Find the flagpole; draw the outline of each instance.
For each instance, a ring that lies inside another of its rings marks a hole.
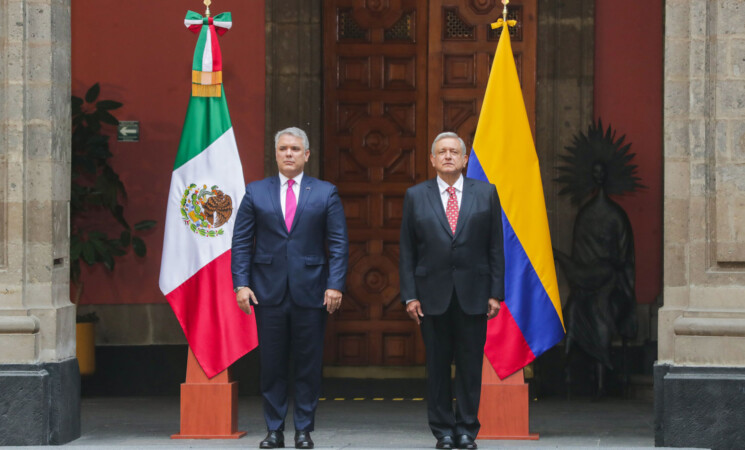
[[[529,433],[529,385],[525,382],[522,368],[503,379],[500,379],[491,363],[485,355],[483,359],[482,372],[482,386],[480,398],[480,406],[478,415],[481,426],[477,439],[534,440],[540,439],[538,433]],[[502,17],[490,26],[494,29],[504,26],[507,33],[502,32],[500,39],[505,38],[509,39],[508,26],[516,26],[516,21],[508,21],[508,8],[509,0],[501,0],[503,5]],[[495,64],[497,63],[495,54]]]

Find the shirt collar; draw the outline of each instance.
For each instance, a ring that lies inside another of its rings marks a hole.
[[[464,180],[462,173],[453,185],[457,192],[462,192],[463,188]],[[450,187],[445,181],[441,179],[438,174],[437,179],[438,186],[441,194],[445,192],[448,187]]]
[[[287,184],[289,179],[289,178],[285,176],[280,172],[281,173],[278,173],[280,181],[280,185],[283,186]],[[304,173],[305,172],[301,172],[300,174],[293,178],[297,186],[300,186]]]

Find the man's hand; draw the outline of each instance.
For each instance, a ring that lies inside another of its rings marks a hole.
[[[410,318],[414,320],[417,324],[421,324],[421,320],[420,318],[424,316],[422,311],[420,302],[415,299],[406,304],[406,311]]]
[[[329,314],[333,314],[337,310],[340,308],[342,299],[342,292],[338,290],[334,289],[326,289],[324,299],[324,303]]]
[[[488,303],[488,309],[487,318],[488,320],[493,318],[496,317],[499,311],[501,306],[500,301],[494,298],[489,298]]]
[[[253,291],[247,287],[242,287],[236,294],[236,298],[239,308],[248,314],[253,314],[250,306],[250,300],[256,305],[258,305],[258,302]]]

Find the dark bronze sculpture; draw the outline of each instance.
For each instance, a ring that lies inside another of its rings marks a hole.
[[[635,278],[635,257],[632,227],[627,215],[620,205],[608,196],[632,192],[641,187],[635,174],[637,166],[629,163],[636,154],[629,153],[630,144],[623,145],[625,135],[617,140],[610,127],[603,133],[602,121],[588,127],[587,135],[580,133],[574,137],[572,146],[566,147],[570,154],[562,157],[567,165],[558,168],[563,174],[555,180],[566,185],[559,194],[571,194],[573,203],[578,204],[590,196],[580,209],[575,220],[571,256],[554,249],[554,254],[569,282],[570,290],[564,313],[567,326],[565,350],[569,359],[577,346],[596,361],[597,398],[605,394],[605,370],[613,368],[610,357],[611,340],[617,335],[621,336],[625,349],[626,341],[636,337],[638,327],[636,315]],[[567,368],[567,382],[571,382],[570,372]]]

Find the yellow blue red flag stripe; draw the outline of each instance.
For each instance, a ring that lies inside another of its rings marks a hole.
[[[467,176],[490,182],[496,186],[501,201],[505,255],[505,300],[497,317],[489,321],[485,353],[501,379],[520,369],[560,341],[565,333],[542,184],[538,160],[524,103],[510,42],[508,27],[504,25],[490,74],[468,165]]]

